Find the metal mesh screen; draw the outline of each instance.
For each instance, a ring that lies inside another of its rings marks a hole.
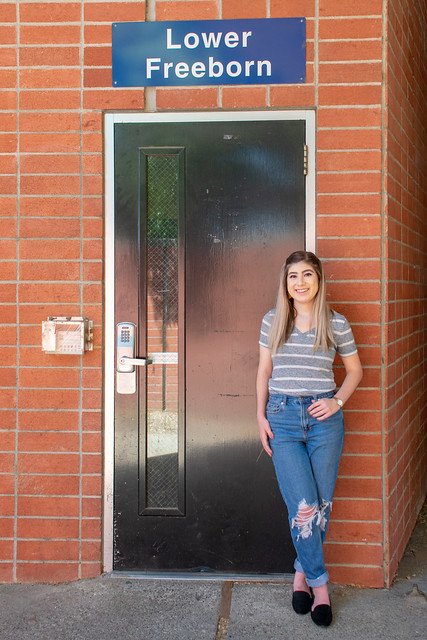
[[[148,155],[147,160],[147,177],[148,193],[147,216],[147,354],[153,356],[153,363],[147,369],[147,453],[146,476],[146,507],[160,509],[176,508],[178,504],[178,374],[177,366],[178,338],[178,215],[179,211],[178,192],[178,160],[176,155]]]

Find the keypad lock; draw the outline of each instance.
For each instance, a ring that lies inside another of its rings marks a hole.
[[[135,324],[127,322],[122,322],[117,324],[116,357],[116,383],[117,393],[122,394],[132,394],[136,392],[136,366],[144,366],[150,362],[147,358],[139,358],[135,357],[136,349],[136,328]]]

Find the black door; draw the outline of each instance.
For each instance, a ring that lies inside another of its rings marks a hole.
[[[304,247],[305,230],[304,121],[229,121],[221,122],[115,124],[115,300],[116,322],[136,326],[136,358],[147,358],[144,366],[135,366],[136,386],[115,394],[115,532],[114,569],[119,570],[177,571],[209,571],[240,573],[278,573],[292,570],[293,554],[284,508],[276,484],[272,463],[262,451],[257,432],[254,389],[258,352],[258,336],[262,316],[274,303],[280,266],[291,251]]]

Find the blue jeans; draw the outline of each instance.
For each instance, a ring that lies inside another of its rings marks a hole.
[[[344,428],[343,413],[341,409],[330,417],[320,421],[310,416],[307,408],[317,399],[334,396],[334,391],[313,396],[299,398],[274,394],[270,395],[267,407],[267,415],[274,437],[270,442],[276,474],[280,490],[287,507],[292,538],[297,555],[294,566],[295,570],[305,573],[308,586],[317,587],[328,582],[329,576],[324,563],[323,548],[344,439]]]

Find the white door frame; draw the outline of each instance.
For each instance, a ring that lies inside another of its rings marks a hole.
[[[119,123],[199,122],[228,121],[306,120],[306,144],[308,148],[309,164],[306,179],[306,249],[315,252],[316,244],[315,206],[316,148],[316,115],[314,110],[268,110],[270,111],[191,112],[146,113],[142,112],[107,113],[104,117],[104,146],[105,206],[104,239],[105,308],[104,325],[104,489],[103,512],[103,572],[110,573],[113,569],[113,501],[114,479],[114,407],[115,373],[114,353],[115,348],[114,295],[114,241],[114,124]]]

